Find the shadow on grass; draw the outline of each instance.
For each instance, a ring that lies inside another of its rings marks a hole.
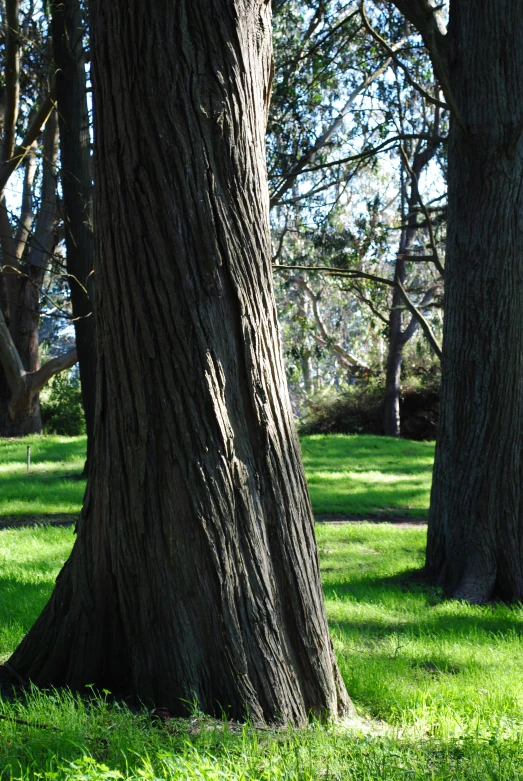
[[[389,620],[385,615],[383,620],[350,618],[332,619],[331,626],[352,631],[358,630],[370,634],[391,634],[403,632],[437,635],[474,636],[479,632],[503,636],[508,633],[523,637],[523,626],[521,605],[515,604],[496,603],[483,606],[474,606],[454,600],[445,600],[440,589],[423,579],[421,570],[412,569],[390,577],[368,576],[346,580],[332,581],[324,585],[325,600],[344,604],[344,598],[349,598],[351,606],[358,603],[377,606],[390,611],[392,600],[396,597],[397,604],[407,596],[419,600],[420,615],[408,615],[400,620]],[[449,608],[442,612],[432,610],[439,607]],[[457,612],[451,613],[452,607]]]

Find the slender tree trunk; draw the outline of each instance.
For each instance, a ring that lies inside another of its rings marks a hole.
[[[389,332],[386,374],[383,432],[388,436],[399,437],[401,433],[400,401],[401,387],[401,369],[403,357],[403,349],[405,344],[415,331],[413,324],[407,329],[403,331],[402,320],[403,300],[397,286],[393,290],[391,308],[389,318]],[[406,217],[408,224],[402,231],[398,255],[395,266],[395,279],[404,284],[406,276],[405,262],[401,256],[412,247],[417,231],[414,207],[417,201],[412,182],[408,201]]]
[[[418,328],[418,322],[414,317],[403,330],[401,312],[405,304],[397,287],[393,291],[391,309],[389,319],[389,335],[386,374],[384,417],[384,435],[399,437],[401,433],[400,404],[401,382],[401,370],[404,346],[414,335]],[[434,142],[428,142],[424,149],[416,151],[410,172],[410,183],[406,214],[402,214],[403,227],[401,235],[398,255],[395,266],[395,280],[404,285],[406,277],[406,263],[402,256],[413,247],[419,227],[417,221],[416,208],[419,204],[418,182],[422,171],[434,156],[437,149],[437,139],[439,124],[439,113],[436,113],[433,129],[434,133]],[[404,201],[402,196],[402,207]]]
[[[312,389],[311,366],[311,354],[308,349],[304,349],[301,355],[300,360],[303,379],[304,389],[307,394],[311,393]]]
[[[398,291],[394,288],[391,311],[389,317],[389,332],[386,374],[383,432],[386,436],[399,437],[401,432],[400,417],[401,368],[403,348],[404,344],[401,338],[402,327],[401,318],[401,310],[402,302]]]
[[[37,683],[82,687],[91,683],[166,706],[174,713],[184,713],[186,699],[208,712],[260,720],[304,722],[310,714],[338,713],[350,706],[333,654],[324,610],[312,516],[280,353],[272,286],[264,139],[271,59],[269,3],[256,0],[184,0],[149,4],[139,0],[93,1],[92,22],[96,154],[97,322],[99,336],[98,393],[93,460],[77,540],[45,611],[11,659],[14,668]]]
[[[441,412],[431,502],[426,566],[428,574],[437,577],[449,595],[479,603],[496,596],[511,600],[523,600],[523,520],[522,463],[523,427],[523,161],[520,142],[523,113],[523,6],[510,0],[487,0],[478,4],[453,1],[450,8],[449,49],[454,53],[450,68],[451,88],[465,127],[465,133],[453,121],[449,140],[449,211],[442,374]]]
[[[60,124],[61,178],[63,193],[63,215],[66,232],[67,268],[69,279],[84,410],[87,434],[87,457],[85,470],[87,474],[92,445],[94,421],[96,382],[96,338],[94,309],[94,277],[93,273],[94,245],[92,225],[92,173],[84,48],[83,44],[84,22],[79,0],[55,0],[52,4],[52,30],[54,57],[58,69],[56,81],[57,100]]]

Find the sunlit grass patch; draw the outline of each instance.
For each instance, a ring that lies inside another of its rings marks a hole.
[[[402,729],[410,728],[445,739],[455,739],[466,734],[491,734],[502,727],[505,734],[519,740],[523,727],[523,607],[498,604],[478,607],[454,601],[444,601],[437,589],[427,587],[411,576],[422,566],[426,534],[422,528],[399,529],[387,524],[359,524],[342,526],[318,525],[317,531],[327,608],[340,665],[349,690],[366,714]]]
[[[209,719],[196,712],[164,724],[153,721],[145,709],[135,714],[105,693],[86,700],[67,691],[31,691],[27,698],[0,701],[0,745],[0,781],[104,781],[111,778],[126,781],[318,781],[377,781],[425,781],[514,781],[523,777],[523,607],[498,604],[478,607],[442,599],[441,593],[414,578],[423,564],[426,529],[360,523],[347,525],[317,524],[317,534],[328,617],[340,668],[359,715],[356,719],[299,730],[262,729]],[[383,510],[421,515],[427,504],[434,446],[378,437],[304,437],[303,447],[315,509],[358,514]],[[74,542],[73,528],[38,527],[0,531],[0,661],[8,658],[47,601],[60,568]],[[80,507],[83,484],[64,476],[82,470],[86,438],[36,438],[31,438],[34,487],[34,515]],[[11,442],[0,441],[0,503],[5,501],[5,486],[18,484],[19,501],[26,502],[31,484],[24,472],[26,440]],[[71,486],[79,491],[75,498],[67,495]],[[10,716],[30,723],[22,724],[9,720]]]
[[[434,448],[432,443],[418,442],[371,436],[318,435],[302,438],[303,457],[314,511],[318,513],[351,514],[396,513],[421,517],[427,516]],[[79,514],[86,481],[71,479],[71,475],[80,475],[84,465],[86,437],[33,436],[17,440],[0,439],[0,516],[18,518],[51,515],[73,516]],[[26,451],[29,444],[31,448],[31,469],[27,474]]]
[[[85,481],[76,479],[82,472],[85,460],[86,436],[72,437],[48,436],[32,436],[21,439],[0,439],[0,517],[21,518],[36,516],[76,516],[79,512],[85,488]],[[29,472],[27,468],[27,446],[31,447],[31,462]]]
[[[428,511],[434,451],[434,443],[409,441],[377,436],[315,435],[302,438],[302,451],[312,503],[316,513],[360,514],[389,513],[425,517]]]
[[[18,644],[48,600],[57,575],[71,549],[74,537],[72,527],[52,528],[48,526],[42,527],[0,530],[0,661],[5,660]]]
[[[104,694],[87,701],[68,692],[32,691],[27,699],[0,701],[0,714],[28,721],[29,726],[0,719],[0,779],[71,781],[189,779],[231,781],[317,781],[434,779],[438,781],[512,781],[523,777],[523,609],[519,606],[476,606],[443,601],[438,591],[410,578],[423,563],[425,529],[360,523],[348,525],[318,524],[317,531],[328,616],[340,668],[359,713],[359,719],[300,730],[259,730],[243,725],[206,719],[196,712],[186,718],[159,724],[144,710],[136,714]],[[74,540],[72,528],[41,528],[0,531],[0,658],[7,658],[41,610]]]

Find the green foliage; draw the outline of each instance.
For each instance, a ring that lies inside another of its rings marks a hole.
[[[65,371],[54,376],[41,395],[41,411],[43,428],[46,433],[57,434],[68,436],[77,436],[85,433],[85,420],[82,402],[80,380],[73,371]]]
[[[383,424],[385,397],[384,378],[361,381],[338,392],[322,393],[311,396],[302,407],[300,430],[301,434],[332,433],[356,434],[358,433],[380,435],[383,431]],[[417,378],[408,378],[402,385],[400,400],[401,432],[404,438],[418,440],[433,440],[436,436],[439,411],[439,375],[435,377],[431,375],[424,381]]]
[[[313,723],[306,729],[257,729],[249,725],[212,720],[195,711],[186,719],[157,722],[144,710],[135,713],[105,692],[85,698],[66,691],[29,691],[25,697],[0,700],[0,754],[0,781],[103,781],[117,779],[124,781],[284,781],[377,781],[425,781],[511,781],[523,777],[522,722],[523,680],[521,674],[523,608],[498,605],[481,607],[443,601],[439,592],[413,580],[410,574],[422,564],[426,530],[422,527],[400,528],[387,524],[319,525],[317,531],[328,616],[340,668],[359,712],[357,717],[326,725]],[[72,529],[41,529],[2,531],[0,593],[1,624],[16,627],[10,636],[3,634],[0,656],[4,660],[38,613],[52,587],[53,580],[74,539]]]

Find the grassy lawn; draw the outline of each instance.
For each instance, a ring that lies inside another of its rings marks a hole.
[[[302,449],[312,502],[316,513],[341,515],[396,514],[425,517],[428,508],[434,445],[426,442],[415,442],[374,436],[317,435],[302,438]],[[86,481],[71,479],[70,475],[81,475],[85,453],[85,437],[32,436],[21,440],[0,440],[0,515],[18,519],[34,516],[52,515],[65,517],[79,513]],[[31,446],[31,472],[27,474],[26,461],[27,444]]]
[[[134,713],[104,694],[86,700],[66,692],[32,692],[27,699],[0,701],[0,714],[55,728],[31,726],[0,718],[0,779],[82,781],[113,779],[206,781],[346,781],[400,781],[429,779],[440,781],[515,781],[523,778],[523,606],[492,605],[480,607],[442,600],[440,593],[411,578],[422,562],[426,531],[422,527],[400,528],[391,524],[358,523],[342,525],[318,524],[317,531],[328,617],[341,670],[358,712],[358,718],[326,726],[315,724],[304,730],[256,730],[247,726],[217,722],[194,713],[191,718],[158,724],[146,712]],[[399,508],[420,514],[428,500],[426,481],[432,452],[430,445],[362,437],[309,437],[303,443],[309,477],[332,474],[334,501],[329,505],[329,490],[318,497],[310,486],[315,508],[327,512],[361,513]],[[35,527],[0,531],[0,660],[6,659],[43,606],[74,539],[72,528]],[[57,483],[76,461],[75,469],[81,469],[82,441],[52,440],[61,461]],[[376,493],[360,505],[344,500],[342,474],[350,474],[360,488],[375,473]],[[420,484],[415,490],[405,476],[419,474]],[[389,477],[380,493],[380,474]],[[48,476],[54,472],[46,454]],[[338,463],[329,463],[333,453]]]
[[[85,436],[72,437],[50,436],[31,436],[20,440],[8,439],[0,439],[0,519],[5,518],[21,519],[27,517],[50,515],[65,517],[78,515],[80,509],[85,488],[85,480],[71,479],[71,475],[78,477],[82,471],[85,458],[86,440]],[[29,474],[27,470],[27,446],[31,447],[31,465]]]
[[[386,437],[358,435],[315,435],[302,438],[302,451],[312,503],[316,513],[359,515],[385,513],[426,517],[428,510],[434,452],[434,442],[417,442]]]

